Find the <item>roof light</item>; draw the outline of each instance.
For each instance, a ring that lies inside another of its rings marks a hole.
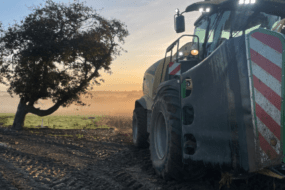
[[[250,2],[250,0],[245,0],[245,4],[249,4]]]
[[[178,12],[179,14],[179,9],[178,8],[175,10],[177,14]]]
[[[244,4],[244,0],[239,0],[239,4]]]
[[[251,4],[257,3],[256,2],[256,0],[251,0]]]
[[[206,12],[210,12],[210,8],[206,8]]]

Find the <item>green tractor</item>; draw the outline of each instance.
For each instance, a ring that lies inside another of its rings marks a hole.
[[[167,180],[171,178],[179,179],[188,178],[196,179],[204,175],[211,168],[218,169],[225,176],[229,176],[233,179],[246,178],[258,173],[280,178],[285,177],[284,150],[283,141],[284,143],[285,91],[284,77],[285,71],[285,37],[284,33],[285,15],[285,0],[215,0],[194,3],[188,6],[181,14],[177,8],[174,18],[175,29],[176,33],[185,32],[185,23],[183,13],[199,11],[203,14],[195,21],[194,35],[183,35],[171,44],[166,50],[165,58],[158,61],[148,68],[144,75],[143,82],[143,96],[135,102],[135,108],[133,114],[133,143],[140,148],[145,148],[149,147],[152,164],[157,174]],[[180,45],[181,38],[187,38],[191,39],[184,45]]]

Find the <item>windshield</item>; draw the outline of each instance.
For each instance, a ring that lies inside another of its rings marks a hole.
[[[281,19],[279,16],[273,15],[268,14],[263,12],[255,12],[248,10],[239,10],[237,11],[227,11],[216,13],[211,14],[208,18],[206,16],[199,21],[196,25],[194,34],[198,36],[200,44],[199,49],[201,58],[207,57],[209,55],[224,41],[230,39],[230,37],[238,37],[244,34],[247,34],[254,30],[258,28],[262,28],[272,30],[275,26]],[[195,37],[193,40],[194,44],[198,43]],[[207,28],[209,30],[207,33]]]
[[[208,19],[205,18],[201,20],[196,26],[194,32],[194,34],[198,36],[199,38],[199,43],[202,43],[203,44],[205,40],[205,37],[208,24]],[[198,41],[198,39],[197,38],[193,38],[193,42],[197,43]]]
[[[233,37],[237,37],[242,35],[244,30],[246,35],[247,34],[253,30],[261,27],[262,28],[270,30],[274,27],[281,18],[278,16],[272,15],[265,13],[261,12],[245,11],[235,11],[235,13],[232,25],[232,31]]]

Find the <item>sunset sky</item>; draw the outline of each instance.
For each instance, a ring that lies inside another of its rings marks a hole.
[[[146,69],[161,58],[164,58],[166,48],[175,40],[180,36],[184,34],[193,34],[194,29],[193,25],[196,19],[200,16],[200,12],[185,13],[186,25],[186,32],[178,34],[174,31],[174,21],[173,17],[175,13],[175,9],[179,8],[181,12],[184,11],[187,6],[200,0],[175,0],[141,0],[137,1],[131,0],[86,0],[86,4],[93,7],[102,16],[108,19],[116,18],[125,23],[130,34],[125,40],[125,43],[122,47],[129,52],[126,53],[122,52],[122,55],[112,62],[111,67],[112,75],[105,73],[103,69],[99,71],[105,81],[101,86],[94,86],[93,91],[121,91],[142,90],[142,81],[143,75]],[[14,20],[19,21],[24,19],[31,12],[28,7],[34,5],[38,5],[45,2],[41,0],[9,0],[0,0],[0,20],[3,24],[5,28],[14,23]],[[5,91],[9,88],[4,85],[0,84],[0,91]],[[68,3],[68,0],[53,0],[56,2]]]

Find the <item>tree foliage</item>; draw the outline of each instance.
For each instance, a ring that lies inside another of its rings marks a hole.
[[[39,116],[45,116],[51,114],[59,108],[59,106],[67,107],[75,101],[81,105],[86,105],[79,100],[80,94],[85,94],[91,82],[101,84],[95,79],[100,77],[99,70],[102,69],[110,73],[110,64],[120,53],[123,49],[121,46],[128,34],[125,24],[116,19],[108,20],[98,15],[94,9],[76,1],[67,5],[62,3],[56,3],[51,0],[47,0],[44,6],[37,6],[32,7],[32,12],[22,21],[4,30],[0,22],[0,28],[4,35],[0,39],[0,82],[9,87],[8,92],[12,97],[12,92],[20,96],[21,100],[20,102],[26,106],[26,112],[35,114]],[[34,104],[40,99],[46,99],[51,98],[54,104],[51,108],[44,110],[34,108]],[[60,70],[56,67],[55,63],[62,65],[64,69]],[[3,81],[3,76],[9,81],[9,85]]]

